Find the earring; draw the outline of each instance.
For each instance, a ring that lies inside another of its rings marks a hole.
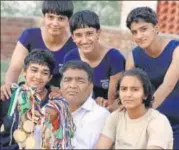
[[[147,97],[145,97],[144,96],[143,101],[147,100]]]

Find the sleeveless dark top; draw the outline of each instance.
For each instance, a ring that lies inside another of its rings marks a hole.
[[[173,53],[176,47],[179,46],[179,41],[175,40],[171,40],[164,49],[162,53],[157,58],[153,58],[147,55],[143,49],[139,47],[137,47],[132,51],[133,55],[134,61],[135,66],[141,68],[148,73],[148,75],[155,89],[156,90],[162,83],[165,75],[172,61],[172,59]],[[172,125],[177,125],[179,130],[179,80],[173,90],[158,108],[157,108],[159,111],[167,116]],[[179,61],[178,63],[178,68],[175,69],[179,69]]]

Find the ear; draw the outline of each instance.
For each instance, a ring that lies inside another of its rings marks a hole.
[[[48,82],[52,79],[53,75],[50,75]]]
[[[158,23],[157,25],[154,26],[156,27],[154,27],[157,35],[159,32],[159,28]]]
[[[93,83],[88,83],[91,85],[89,85],[91,90],[93,91],[93,87],[94,87]]]
[[[147,96],[143,97],[143,98],[144,102],[147,98]]]
[[[100,29],[96,31],[97,35],[97,41],[99,38],[101,33],[101,29]]]
[[[23,69],[23,75],[25,79],[26,77],[26,71],[27,70]]]
[[[97,32],[99,34],[101,34],[101,29],[98,29]]]

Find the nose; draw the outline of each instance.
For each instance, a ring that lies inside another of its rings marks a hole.
[[[126,96],[129,97],[132,95],[132,92],[129,90],[126,91]]]
[[[56,26],[60,25],[59,24],[59,20],[55,18],[53,21],[53,25]]]
[[[81,41],[83,44],[87,43],[87,37],[84,35],[81,40]]]
[[[137,39],[141,39],[142,37],[142,33],[141,32],[137,32],[136,37]]]
[[[71,88],[76,88],[77,86],[77,82],[74,80],[72,80],[69,85]]]
[[[35,76],[37,79],[41,79],[41,73],[39,72],[38,71],[35,75]]]

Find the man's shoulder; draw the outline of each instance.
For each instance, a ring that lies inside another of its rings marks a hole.
[[[108,116],[110,113],[107,109],[108,108],[105,108],[97,104],[95,100],[94,101],[92,112],[93,112],[97,115],[102,115],[103,114]]]

